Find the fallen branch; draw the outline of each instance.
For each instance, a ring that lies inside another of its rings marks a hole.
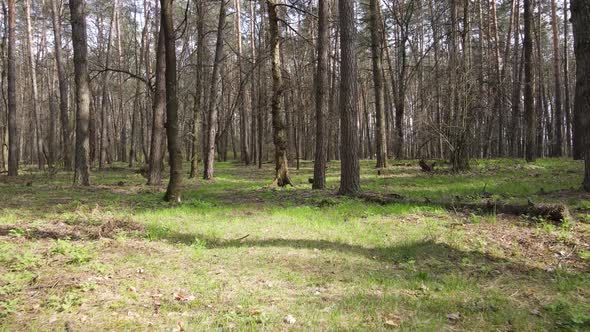
[[[428,199],[422,201],[405,199],[403,196],[396,194],[382,195],[371,193],[362,193],[357,196],[366,201],[384,205],[397,203],[430,205],[439,206],[452,211],[465,211],[483,213],[506,214],[519,216],[524,215],[541,218],[549,221],[561,223],[569,217],[569,212],[566,206],[561,204],[530,204],[506,203],[489,200],[485,202],[459,202],[435,201]]]

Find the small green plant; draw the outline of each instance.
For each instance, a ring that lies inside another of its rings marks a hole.
[[[67,240],[58,239],[51,248],[50,253],[57,255],[63,255],[68,257],[69,259],[66,263],[73,264],[81,264],[89,262],[91,260],[92,256],[89,251],[86,247],[77,246]]]
[[[16,309],[19,303],[19,299],[10,299],[12,300],[0,301],[0,318],[2,318],[6,317],[16,311]]]
[[[74,308],[79,306],[87,300],[81,296],[77,292],[71,291],[67,293],[66,292],[65,296],[61,297],[57,295],[52,295],[48,297],[44,303],[45,307],[53,309],[59,312],[69,312]]]

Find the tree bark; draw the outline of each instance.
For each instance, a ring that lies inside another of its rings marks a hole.
[[[162,182],[162,177],[164,153],[164,133],[166,109],[166,85],[165,76],[166,66],[165,59],[166,55],[164,31],[160,26],[156,48],[156,56],[155,89],[153,98],[152,109],[153,118],[152,123],[151,136],[150,151],[148,167],[148,185],[160,185]]]
[[[382,62],[382,42],[381,38],[383,34],[381,30],[383,26],[380,13],[380,0],[370,0],[370,19],[371,41],[372,65],[374,89],[375,108],[376,118],[376,168],[387,168],[387,142],[384,103],[383,81],[381,64]]]
[[[536,127],[535,114],[533,96],[533,70],[532,63],[533,47],[532,24],[532,15],[533,17],[531,0],[524,0],[524,39],[523,43],[524,53],[524,86],[524,112],[526,132],[525,137],[526,152],[525,157],[528,163],[535,161],[535,149]]]
[[[283,96],[284,90],[281,68],[280,43],[280,38],[278,25],[277,0],[267,0],[267,4],[269,23],[271,60],[272,66],[272,89],[273,91],[271,103],[271,107],[273,131],[273,141],[275,148],[275,178],[273,184],[280,186],[293,185],[288,174],[287,141],[286,133],[284,100]]]
[[[561,157],[563,154],[563,119],[561,95],[561,79],[560,56],[559,58],[560,50],[558,36],[558,26],[556,10],[556,0],[551,0],[552,30],[553,51],[554,77],[554,87],[555,89],[554,94],[555,102],[554,106],[555,126],[554,130],[555,138],[552,150],[552,157]]]
[[[44,151],[43,135],[40,122],[38,89],[36,73],[36,63],[35,54],[33,53],[32,36],[32,29],[30,9],[30,0],[26,0],[25,3],[26,18],[27,24],[27,42],[29,57],[28,57],[31,74],[32,104],[32,110],[33,120],[35,127],[35,131],[37,150],[37,163],[39,169],[43,169],[44,163],[44,159],[43,149]]]
[[[90,96],[87,53],[87,38],[85,10],[84,0],[69,0],[71,16],[72,36],[74,52],[74,65],[76,89],[76,101],[77,105],[76,122],[76,143],[75,166],[75,173],[74,182],[85,186],[89,186],[90,169],[89,160],[90,156],[89,137],[90,103]]]
[[[339,193],[346,195],[353,195],[360,192],[360,167],[358,153],[358,131],[357,118],[358,114],[357,69],[357,65],[355,56],[356,44],[356,34],[354,4],[354,0],[338,0],[339,15],[341,58],[340,106],[340,110],[341,142],[340,146],[341,156],[341,176]]]
[[[590,93],[590,59],[587,54],[590,54],[590,18],[590,2],[583,0],[571,0],[571,13],[574,36],[574,48],[576,60],[576,83],[574,112],[578,114],[578,118],[581,122],[581,127],[583,131],[585,162],[585,174],[583,184],[583,189],[590,193]]]
[[[68,97],[69,96],[67,76],[62,47],[60,12],[56,2],[59,0],[50,0],[51,2],[52,22],[54,34],[54,40],[55,54],[57,69],[59,89],[60,99],[60,115],[62,139],[62,157],[65,171],[70,171],[72,168],[70,153],[71,146],[70,141],[70,125],[69,120]]]
[[[247,118],[245,98],[244,97],[246,89],[240,88],[238,92],[237,101],[240,113],[240,147],[241,159],[246,165],[250,165],[250,154],[247,133]],[[241,0],[235,0],[236,12],[236,26],[237,48],[237,55],[236,53],[238,69],[238,81],[241,86],[243,77],[242,52],[242,40],[241,17],[241,8],[240,4]]]
[[[16,78],[16,54],[15,11],[15,0],[8,0],[8,56],[7,84],[8,94],[8,138],[9,142],[8,161],[8,176],[18,176],[19,158],[18,125],[17,113]]]
[[[165,69],[166,92],[166,130],[168,146],[170,173],[170,177],[165,198],[166,201],[180,203],[181,199],[180,191],[182,167],[181,142],[179,140],[178,111],[177,86],[177,65],[175,41],[176,42],[173,20],[173,15],[172,0],[161,0],[162,21],[162,25],[161,29],[164,30],[165,51],[166,71]]]
[[[200,133],[199,114],[204,114],[203,110],[204,74],[203,75],[204,69],[203,70],[206,46],[205,43],[205,37],[204,22],[205,18],[203,1],[199,1],[197,8],[197,49],[196,87],[195,100],[195,108],[193,111],[193,120],[194,126],[193,128],[192,147],[191,166],[189,178],[196,178],[198,171],[198,164],[200,156],[199,137],[203,134]]]
[[[316,144],[314,168],[314,173],[312,189],[324,189],[326,180],[327,146],[326,117],[328,109],[328,97],[327,92],[329,81],[328,65],[329,57],[329,7],[327,0],[319,0],[318,17],[319,17],[318,28],[317,52],[316,87],[315,96],[316,118]]]
[[[220,3],[219,16],[217,30],[217,36],[216,47],[213,66],[213,70],[211,76],[211,82],[209,95],[208,116],[208,127],[206,137],[204,171],[203,178],[206,180],[213,180],[214,170],[215,148],[217,128],[218,106],[219,95],[218,82],[220,78],[220,69],[223,53],[224,44],[223,31],[225,24],[226,4],[226,0],[221,0]]]

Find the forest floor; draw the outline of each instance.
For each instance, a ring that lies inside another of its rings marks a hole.
[[[466,201],[560,202],[569,206],[572,216],[560,224],[522,215],[481,214],[476,211],[449,211],[433,204],[406,203],[382,205],[334,195],[338,185],[339,165],[332,161],[328,170],[328,190],[312,193],[308,180],[313,171],[311,162],[302,162],[300,170],[291,170],[295,188],[270,189],[273,171],[270,164],[260,169],[229,163],[217,163],[215,181],[185,180],[182,205],[171,206],[161,201],[165,187],[149,188],[141,175],[120,165],[93,174],[91,188],[71,187],[71,174],[61,173],[50,175],[27,168],[16,180],[0,175],[0,331],[29,330],[292,330],[383,330],[392,329],[430,331],[448,330],[497,331],[585,330],[590,328],[590,196],[579,192],[584,165],[568,160],[544,159],[531,164],[513,160],[472,161],[472,170],[456,176],[441,166],[435,174],[421,173],[416,161],[396,161],[379,175],[370,161],[362,161],[362,185],[365,192],[400,195],[415,200],[456,199]]]

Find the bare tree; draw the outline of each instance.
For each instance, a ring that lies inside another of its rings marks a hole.
[[[8,167],[8,176],[18,176],[19,160],[19,151],[17,109],[16,82],[16,35],[15,31],[16,27],[15,22],[15,0],[8,0],[8,57],[7,83],[8,93],[8,134],[9,138]]]
[[[551,156],[555,157],[561,157],[563,154],[563,115],[562,111],[561,88],[562,90],[561,82],[560,51],[559,47],[558,34],[557,9],[556,0],[551,0],[552,34],[553,47],[554,79],[554,94],[555,101],[554,105],[555,111],[554,110],[555,122],[555,139],[553,143]]]
[[[319,17],[318,28],[317,51],[317,65],[315,81],[316,132],[316,146],[314,168],[314,173],[312,189],[324,189],[326,180],[327,144],[326,116],[328,109],[328,96],[329,74],[328,70],[329,52],[329,8],[327,0],[319,0],[318,17]]]
[[[278,24],[279,20],[277,10],[277,0],[267,0],[268,16],[269,20],[270,46],[272,69],[272,90],[273,90],[271,103],[271,107],[273,131],[273,140],[275,148],[275,178],[273,183],[279,186],[293,185],[289,177],[288,172],[287,143],[285,120],[285,112],[283,95],[284,91],[283,81],[281,69],[280,42],[280,38]]]
[[[531,0],[524,0],[524,42],[523,40],[524,55],[524,113],[526,132],[525,138],[526,158],[527,162],[533,162],[535,159],[535,149],[536,127],[535,114],[533,96],[533,72],[532,63],[533,47],[532,24],[532,15],[533,17]]]
[[[164,154],[164,136],[166,108],[166,81],[165,74],[166,66],[165,59],[166,55],[164,31],[160,26],[156,47],[157,51],[156,56],[155,88],[153,96],[152,111],[153,118],[152,123],[150,152],[148,166],[148,185],[160,185],[162,181],[162,173]]]
[[[376,142],[377,168],[383,168],[387,167],[387,143],[385,117],[383,94],[384,94],[383,87],[382,69],[381,67],[382,59],[381,52],[382,54],[381,40],[383,33],[381,32],[382,22],[380,12],[380,0],[370,0],[370,19],[371,41],[372,64],[375,102],[376,120]]]
[[[175,44],[176,40],[173,19],[173,11],[172,4],[173,0],[161,0],[162,24],[161,28],[164,32],[166,69],[165,82],[166,80],[166,129],[168,145],[170,172],[170,177],[165,198],[169,202],[181,202],[180,186],[181,184],[182,162],[181,149],[179,138],[178,115],[177,78],[176,48]]]
[[[68,82],[62,47],[61,33],[60,10],[56,3],[60,0],[50,0],[51,4],[52,21],[54,34],[54,41],[56,64],[60,98],[60,115],[62,139],[62,157],[65,171],[71,170],[71,162],[70,151],[71,147],[70,142],[70,129],[68,103]]]
[[[209,96],[207,130],[205,150],[204,172],[203,177],[206,180],[211,180],[213,177],[214,167],[216,135],[217,133],[218,102],[220,95],[218,87],[218,82],[220,78],[220,69],[223,53],[224,42],[223,37],[223,31],[225,24],[226,0],[221,0],[220,3],[219,16],[217,30],[217,40],[213,66],[213,70],[211,76],[211,83]]]
[[[590,72],[590,59],[587,54],[590,54],[590,30],[587,29],[590,27],[590,2],[583,0],[571,0],[571,13],[574,38],[574,45],[576,61],[576,84],[574,112],[578,112],[584,134],[585,172],[583,187],[586,191],[590,192],[590,133],[590,94],[590,77],[588,73]]]
[[[354,195],[360,191],[360,167],[358,153],[358,130],[357,119],[358,113],[357,98],[357,67],[355,54],[356,40],[355,15],[354,4],[354,0],[338,0],[339,10],[340,41],[341,51],[341,69],[340,92],[340,110],[341,132],[342,140],[340,148],[341,154],[341,176],[339,194]]]
[[[90,93],[88,71],[88,56],[87,35],[85,7],[84,0],[69,0],[71,17],[72,35],[74,54],[74,65],[76,89],[76,102],[77,106],[76,121],[76,142],[75,165],[75,173],[74,182],[86,186],[90,186],[90,166],[89,161],[90,157],[89,134],[90,108]]]

